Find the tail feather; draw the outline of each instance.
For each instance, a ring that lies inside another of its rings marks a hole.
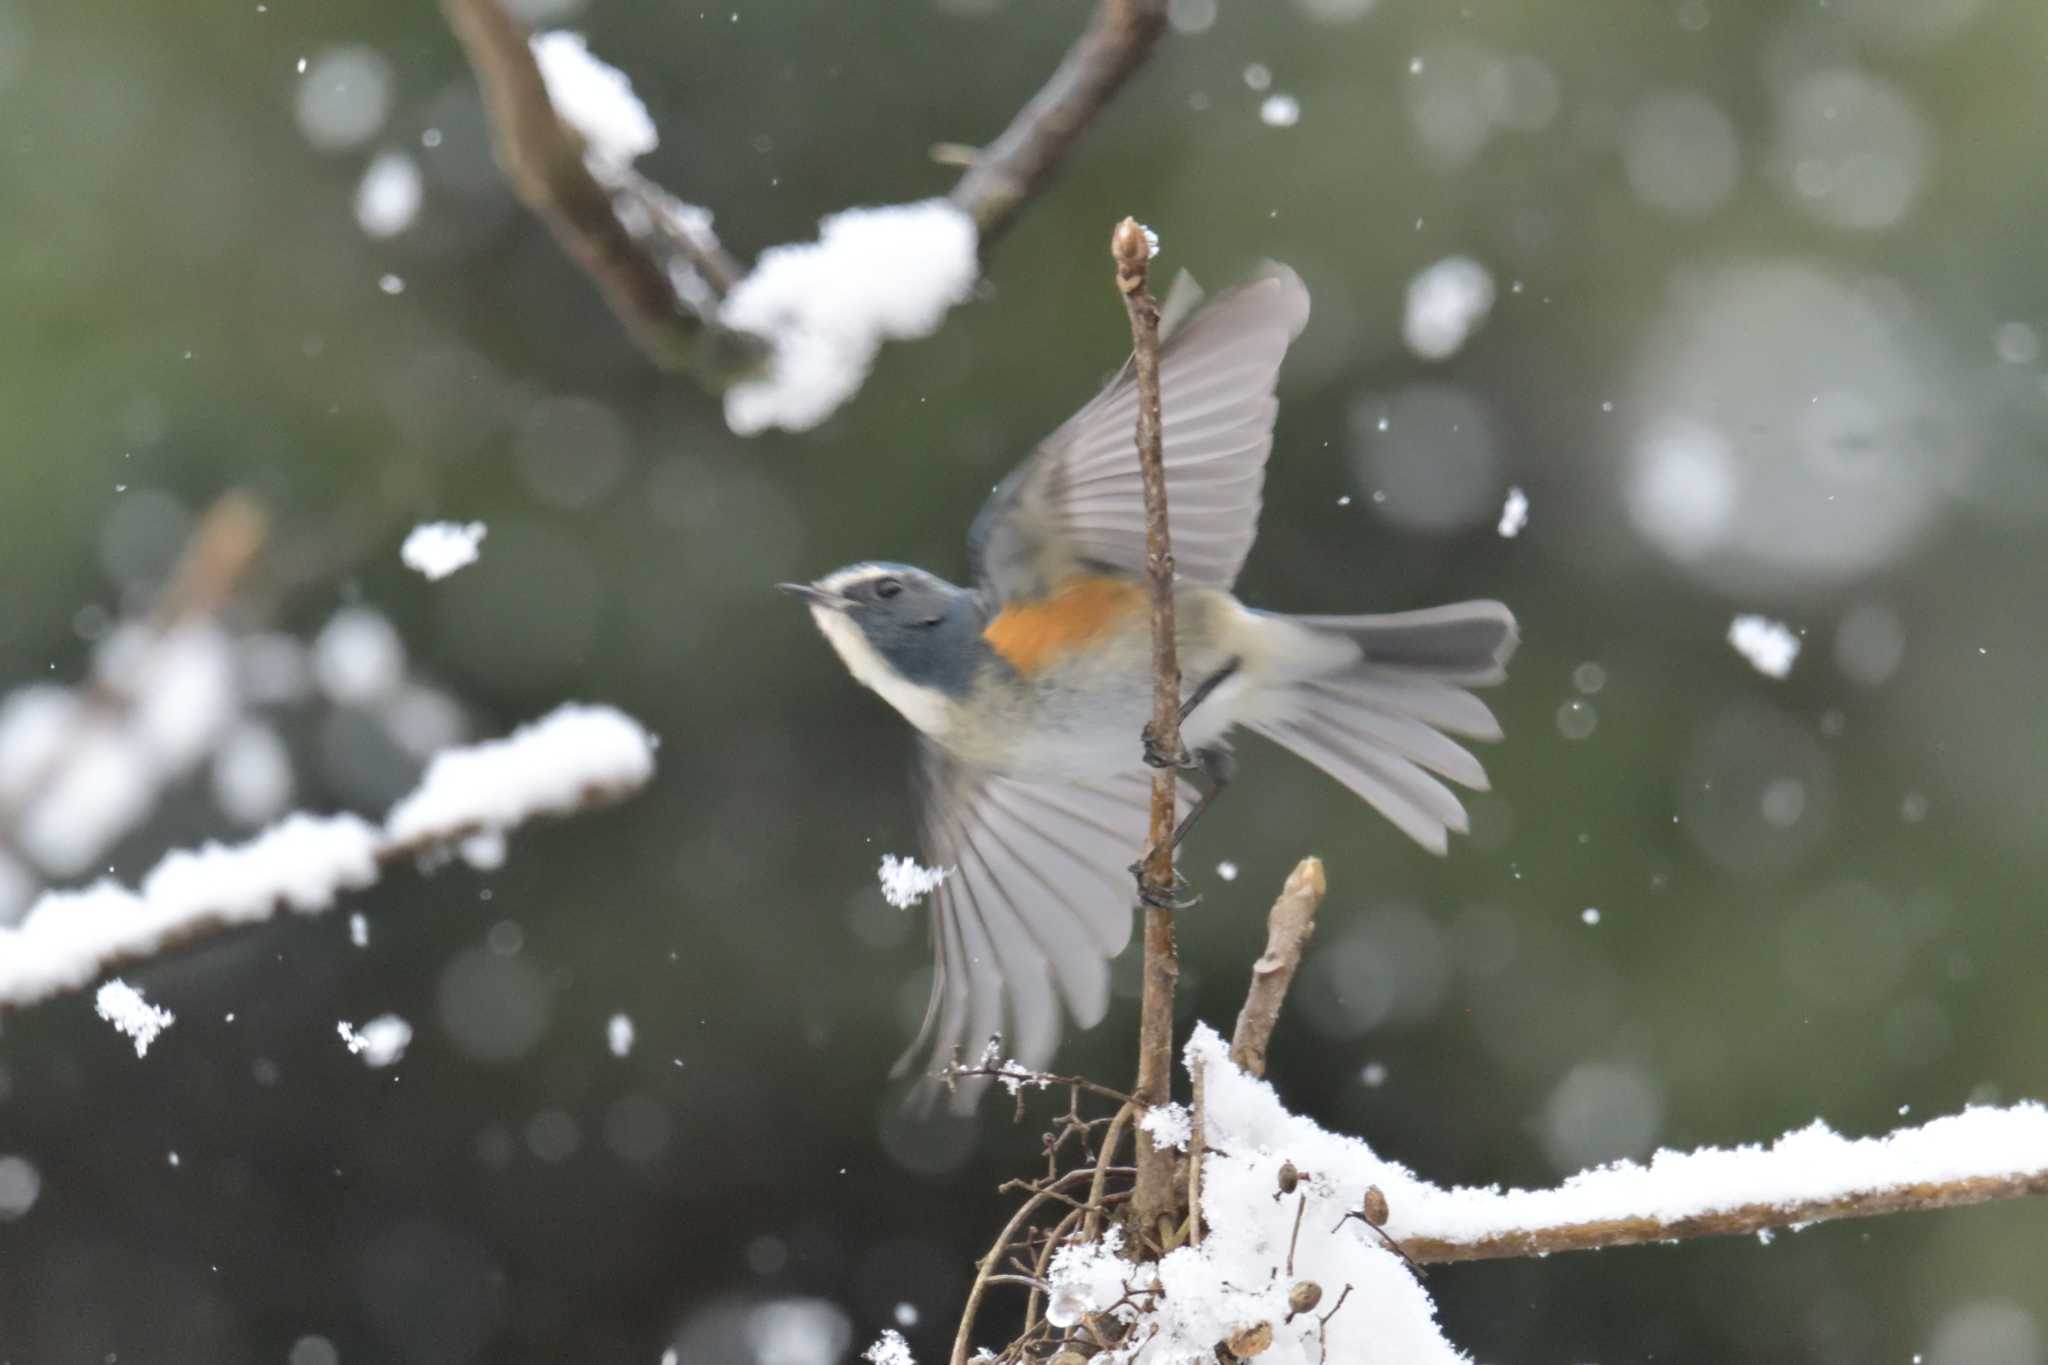
[[[1467,832],[1468,820],[1460,799],[1437,775],[1479,791],[1489,786],[1478,759],[1448,736],[1496,740],[1502,733],[1490,710],[1466,689],[1501,682],[1518,639],[1513,617],[1502,603],[1478,601],[1394,615],[1290,618],[1297,624],[1351,640],[1359,651],[1351,663],[1294,684],[1280,713],[1248,722],[1251,727],[1336,778],[1426,849],[1445,853],[1450,832]]]
[[[1510,610],[1498,601],[1479,600],[1395,614],[1350,616],[1301,616],[1290,618],[1301,624],[1350,638],[1360,646],[1365,664],[1397,669],[1412,669],[1442,681],[1469,687],[1489,686],[1505,680],[1505,667],[1520,639]]]

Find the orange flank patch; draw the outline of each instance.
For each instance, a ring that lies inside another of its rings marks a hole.
[[[1072,578],[1041,601],[1009,605],[986,626],[982,637],[1020,673],[1033,674],[1066,653],[1091,642],[1145,606],[1146,597],[1140,586],[1128,580],[1103,577]]]

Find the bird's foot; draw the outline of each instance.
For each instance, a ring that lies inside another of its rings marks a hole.
[[[1157,769],[1188,769],[1202,766],[1200,760],[1182,745],[1176,751],[1168,750],[1159,739],[1152,724],[1148,721],[1142,729],[1143,754],[1144,762],[1150,767]]]
[[[1139,901],[1148,907],[1178,912],[1193,909],[1201,903],[1201,896],[1191,893],[1191,884],[1175,869],[1171,886],[1157,888],[1148,879],[1145,866],[1148,859],[1142,859],[1130,865],[1129,870],[1137,885]]]

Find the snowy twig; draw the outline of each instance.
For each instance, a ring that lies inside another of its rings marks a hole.
[[[496,838],[536,818],[565,816],[621,799],[642,788],[653,772],[653,739],[636,722],[609,707],[565,706],[503,740],[437,754],[416,790],[397,804],[381,829],[357,817],[293,815],[242,845],[173,852],[161,860],[134,892],[106,880],[81,890],[46,893],[16,927],[0,927],[0,1007],[27,1005],[89,983],[116,966],[145,959],[228,928],[269,918],[282,908],[313,914],[331,908],[341,894],[371,886],[386,867],[471,840]]]
[[[1100,0],[1090,22],[1047,82],[1019,112],[997,140],[973,154],[970,165],[949,198],[976,221],[983,252],[1008,229],[1026,202],[1043,189],[1072,147],[1151,52],[1166,28],[1166,5],[1163,0]]]
[[[1135,219],[1125,218],[1112,237],[1116,285],[1125,305],[1133,337],[1137,401],[1136,450],[1143,478],[1152,638],[1153,703],[1146,735],[1149,749],[1172,762],[1184,752],[1180,734],[1181,679],[1174,623],[1174,563],[1170,540],[1161,422],[1159,308],[1147,287],[1152,237]],[[1172,765],[1154,768],[1149,821],[1149,851],[1141,873],[1146,894],[1138,1070],[1132,1098],[1143,1107],[1159,1106],[1170,1098],[1173,1051],[1173,998],[1179,971],[1171,905],[1175,881],[1173,840],[1177,773]],[[1134,1217],[1141,1243],[1179,1225],[1173,1153],[1139,1132]]]
[[[498,160],[520,198],[551,230],[565,251],[597,285],[638,346],[662,368],[692,371],[717,390],[760,372],[791,340],[759,326],[748,309],[735,313],[722,305],[742,281],[742,271],[717,242],[708,213],[685,205],[631,168],[630,157],[603,157],[550,97],[550,86],[522,28],[496,0],[441,0],[441,8],[478,78]],[[1101,0],[1093,17],[1053,75],[995,142],[968,157],[968,167],[948,199],[969,242],[969,263],[1009,227],[1031,197],[1041,190],[1074,144],[1154,47],[1165,27],[1165,0]],[[739,425],[812,425],[816,416],[795,422],[757,415]],[[842,255],[830,267],[845,274],[855,265]],[[932,328],[918,326],[901,335],[923,335]],[[798,357],[798,368],[809,368],[816,358]]]
[[[93,736],[118,726],[141,701],[134,689],[161,676],[151,656],[185,625],[218,617],[234,594],[264,545],[268,526],[261,508],[244,494],[231,492],[218,499],[203,517],[184,550],[168,584],[142,625],[133,649],[123,654],[130,666],[117,672],[104,668],[76,693],[80,704],[70,710],[64,733],[45,741],[42,758],[23,774],[0,774],[0,855],[18,845],[21,824],[41,799],[63,784],[73,766],[91,757]]]
[[[1231,1041],[1231,1060],[1253,1076],[1264,1076],[1269,1046],[1284,1000],[1314,927],[1314,917],[1328,887],[1321,859],[1312,856],[1302,859],[1287,879],[1268,916],[1268,938],[1265,951],[1253,965],[1251,983]]]
[[[2043,1152],[2041,1169],[2019,1174],[1912,1183],[1864,1191],[1839,1197],[1746,1204],[1718,1211],[1668,1219],[1649,1216],[1620,1217],[1542,1227],[1508,1229],[1470,1240],[1408,1235],[1398,1245],[1418,1265],[1544,1256],[1554,1253],[1669,1242],[1707,1237],[1752,1235],[1835,1220],[1957,1207],[2016,1198],[2048,1195],[2048,1152]]]
[[[726,328],[718,319],[718,301],[742,273],[713,237],[705,215],[694,213],[626,166],[594,167],[586,158],[586,139],[559,117],[525,31],[495,0],[441,0],[442,10],[477,76],[500,164],[522,201],[547,224],[565,251],[590,276],[639,347],[662,368],[694,371],[718,386],[757,367],[769,351],[762,339]]]

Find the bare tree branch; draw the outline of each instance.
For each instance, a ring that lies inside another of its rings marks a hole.
[[[1296,973],[1314,926],[1314,917],[1328,887],[1321,859],[1311,856],[1301,860],[1286,881],[1268,916],[1268,941],[1264,952],[1253,966],[1251,983],[1233,1034],[1230,1052],[1232,1062],[1252,1076],[1264,1076],[1269,1045],[1287,992]]]
[[[757,369],[768,357],[771,345],[761,337],[726,327],[719,321],[719,304],[743,273],[712,234],[708,217],[631,170],[592,169],[581,136],[558,116],[523,29],[496,0],[439,0],[479,82],[498,160],[521,200],[547,224],[564,250],[595,283],[638,347],[662,369],[692,372],[714,390]],[[993,143],[980,150],[949,148],[938,159],[967,165],[949,201],[975,221],[982,255],[1008,230],[1029,200],[1045,187],[1071,149],[1156,46],[1167,25],[1165,0],[1100,0],[1089,23],[1048,80]]]
[[[1146,737],[1151,754],[1168,760],[1154,770],[1149,823],[1149,852],[1141,873],[1146,896],[1138,1071],[1132,1098],[1143,1107],[1157,1106],[1170,1100],[1173,1053],[1173,997],[1179,971],[1173,924],[1175,799],[1178,776],[1172,761],[1184,753],[1180,732],[1181,679],[1174,622],[1174,562],[1171,549],[1161,430],[1159,311],[1147,288],[1151,241],[1135,219],[1126,218],[1116,227],[1112,242],[1117,287],[1126,306],[1133,337],[1137,407],[1136,446],[1143,478],[1152,637],[1153,707]],[[1179,1226],[1173,1150],[1158,1145],[1140,1128],[1133,1216],[1144,1240],[1163,1239]]]
[[[630,170],[601,181],[586,161],[583,138],[557,115],[524,29],[494,0],[441,0],[441,8],[478,78],[498,160],[521,200],[547,224],[565,251],[595,283],[639,347],[661,368],[694,372],[714,387],[750,371],[768,355],[765,341],[725,328],[717,319],[718,301],[741,273],[712,236],[706,219]]]
[[[950,196],[953,203],[975,219],[984,252],[1008,230],[1026,202],[1048,183],[1072,147],[1152,51],[1167,26],[1164,0],[1100,0],[1089,24],[1040,91],[1024,106],[999,138],[973,155],[970,165]]]
[[[1981,1177],[1889,1187],[1840,1197],[1780,1204],[1755,1204],[1668,1221],[1647,1217],[1614,1219],[1513,1231],[1469,1242],[1427,1237],[1404,1237],[1398,1245],[1414,1262],[1425,1264],[1546,1256],[1555,1253],[1722,1236],[1738,1236],[1829,1221],[1953,1207],[2048,1194],[2048,1167],[2031,1173],[2001,1177]]]

